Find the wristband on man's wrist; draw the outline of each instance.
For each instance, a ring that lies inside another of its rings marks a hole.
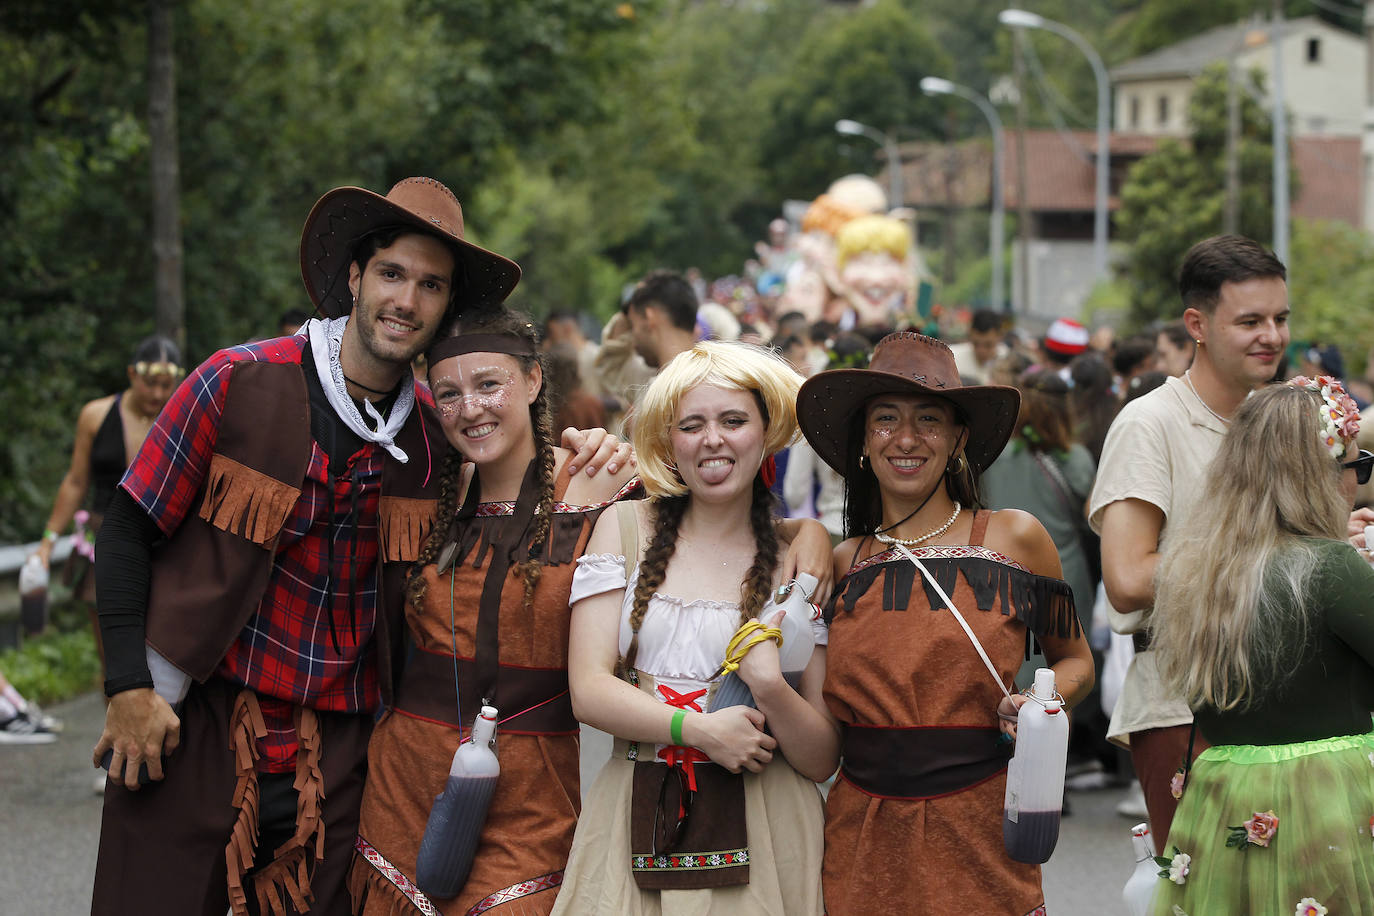
[[[60,536],[58,532],[50,528],[46,528],[43,534],[43,540],[54,545]]]

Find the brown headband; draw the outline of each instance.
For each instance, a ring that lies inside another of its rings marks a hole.
[[[427,361],[432,366],[445,359],[464,354],[482,352],[501,353],[519,357],[532,357],[536,354],[533,344],[526,339],[512,334],[460,334],[442,339],[433,344],[427,354]]]

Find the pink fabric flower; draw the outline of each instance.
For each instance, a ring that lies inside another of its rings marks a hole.
[[[1184,791],[1185,783],[1185,773],[1181,769],[1174,774],[1171,780],[1170,786],[1171,794],[1174,799],[1181,799]]]
[[[1326,916],[1327,912],[1327,908],[1311,897],[1306,897],[1298,902],[1295,912],[1295,916]]]
[[[1244,824],[1246,831],[1246,841],[1250,844],[1263,847],[1268,847],[1278,828],[1279,818],[1271,811],[1257,812]]]

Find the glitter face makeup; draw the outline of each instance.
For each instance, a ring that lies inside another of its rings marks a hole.
[[[464,354],[444,359],[430,368],[430,383],[446,437],[451,444],[479,466],[499,461],[525,462],[534,456],[533,432],[529,409],[538,393],[542,378],[538,368],[526,374],[515,357],[506,354],[478,352]]]

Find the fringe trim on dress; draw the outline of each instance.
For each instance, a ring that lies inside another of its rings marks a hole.
[[[238,535],[260,546],[267,547],[275,540],[284,525],[290,511],[300,497],[301,490],[222,455],[216,453],[212,458],[205,486],[205,494],[198,516],[213,526],[230,533]]]
[[[384,561],[397,562],[412,562],[418,558],[422,547],[429,536],[438,501],[433,499],[398,497],[382,495],[380,499],[378,521],[381,556]]]
[[[1037,575],[994,560],[980,557],[941,558],[921,556],[921,560],[944,590],[952,595],[960,572],[972,588],[978,610],[991,611],[1000,596],[1002,613],[1019,619],[1035,637],[1071,638],[1081,631],[1070,587],[1064,580]],[[911,562],[899,557],[893,560],[866,566],[850,574],[841,584],[841,591],[834,600],[828,619],[838,612],[852,613],[857,600],[883,576],[883,611],[907,611],[919,577],[930,610],[943,609],[944,603]]]

